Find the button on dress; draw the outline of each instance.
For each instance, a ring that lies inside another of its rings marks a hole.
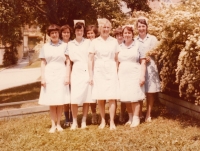
[[[139,59],[141,58],[145,58],[144,54],[143,52],[143,55],[139,49],[139,42],[135,42],[135,40],[131,45],[127,47],[123,42],[121,45],[121,49],[119,52],[118,56],[119,66],[118,73],[120,89],[120,101],[123,102],[137,102],[144,99],[145,97],[145,95],[144,86],[141,87],[139,83],[140,82],[141,70],[141,64],[139,63]]]
[[[71,41],[68,43],[68,47],[66,53],[67,54],[69,54],[70,59],[73,63],[71,75],[71,104],[77,104],[81,105],[84,103],[95,103],[95,99],[94,101],[91,96],[91,93],[92,89],[90,84],[89,86],[89,81],[88,62],[88,56],[89,54],[88,49],[90,44],[90,40],[86,39],[84,39],[80,42],[82,43],[79,43],[75,40]]]
[[[145,92],[150,93],[160,92],[161,88],[160,87],[160,82],[159,75],[158,71],[157,66],[154,60],[151,57],[150,62],[147,63],[147,69],[145,79]],[[156,37],[152,35],[148,34],[147,35],[143,41],[138,35],[135,40],[139,41],[141,45],[143,45],[145,52],[146,54],[149,50],[150,51],[156,46],[157,42],[158,42]]]
[[[44,45],[40,52],[39,58],[43,58],[46,60],[47,64],[46,63],[44,74],[46,82],[46,87],[42,86],[38,103],[42,105],[50,105],[48,106],[58,105],[69,104],[70,102],[70,96],[69,85],[65,85],[64,82],[66,75],[66,67],[65,62],[66,60],[65,51],[68,45],[60,41],[57,45],[52,44],[51,42],[49,43],[44,44]]]
[[[89,52],[95,54],[94,66],[94,70],[93,81],[94,82],[92,92],[92,98],[98,100],[120,99],[119,98],[119,83],[117,73],[117,68],[115,60],[115,55],[119,48],[118,41],[114,38],[109,36],[106,40],[105,40],[100,37],[97,38],[93,40],[90,47]]]

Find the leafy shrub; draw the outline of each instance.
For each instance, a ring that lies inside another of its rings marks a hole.
[[[148,13],[140,12],[136,12],[133,14],[133,18],[127,21],[135,24],[136,18],[137,17],[142,15],[147,17],[149,20],[148,32],[156,36],[159,40],[159,45],[154,50],[158,52],[157,59],[157,63],[160,73],[162,91],[171,90],[178,84],[179,90],[179,96],[200,106],[200,32],[200,22],[199,24],[200,10],[199,6],[200,4],[200,0],[189,0],[179,5],[169,6],[168,7],[164,6],[159,10]]]

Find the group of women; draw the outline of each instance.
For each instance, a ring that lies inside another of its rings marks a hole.
[[[41,79],[41,91],[39,100],[39,104],[50,106],[50,114],[52,125],[49,131],[51,133],[64,130],[61,126],[60,121],[64,104],[64,110],[67,126],[71,125],[71,130],[74,130],[78,128],[77,119],[78,105],[83,105],[83,113],[81,125],[82,129],[86,128],[86,120],[89,107],[91,105],[92,115],[92,123],[97,123],[96,114],[96,104],[97,102],[101,118],[99,128],[102,129],[106,126],[105,115],[105,102],[109,102],[110,126],[110,130],[115,130],[116,128],[114,120],[116,109],[116,101],[118,100],[122,102],[121,109],[120,120],[123,121],[124,112],[126,108],[130,118],[126,124],[133,128],[139,125],[142,114],[141,110],[143,99],[147,98],[147,112],[145,120],[147,122],[151,122],[151,112],[156,92],[160,91],[160,86],[158,73],[156,65],[154,61],[151,57],[146,55],[157,43],[157,39],[152,35],[148,34],[148,20],[144,17],[139,17],[136,24],[139,35],[134,39],[134,29],[132,25],[126,25],[121,28],[116,29],[114,34],[115,38],[110,36],[112,26],[110,21],[104,18],[102,19],[98,19],[98,31],[96,27],[91,25],[86,28],[86,35],[88,39],[84,39],[85,23],[83,20],[74,20],[74,27],[75,39],[70,41],[70,36],[72,35],[71,28],[67,25],[61,27],[61,28],[56,25],[50,25],[47,30],[47,32],[50,38],[50,42],[45,43],[40,53],[42,74]],[[101,34],[97,37],[97,33]]]

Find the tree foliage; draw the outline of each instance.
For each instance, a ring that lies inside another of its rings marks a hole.
[[[135,11],[140,11],[149,12],[151,9],[148,4],[148,0],[124,0],[122,1],[126,2],[128,8],[130,8],[132,12]]]
[[[0,0],[0,38],[4,46],[8,43],[12,45],[13,50],[9,48],[9,51],[13,52],[13,57],[17,57],[14,51],[17,46],[21,44],[22,40],[22,27],[26,24],[36,24],[41,27],[41,31],[45,33],[46,29],[49,24],[56,24],[61,26],[65,24],[70,24],[68,25],[73,26],[73,19],[84,19],[87,24],[96,24],[96,19],[98,18],[105,17],[111,20],[112,19],[117,20],[121,20],[124,16],[120,8],[120,0]]]

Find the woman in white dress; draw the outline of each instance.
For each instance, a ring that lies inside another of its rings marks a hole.
[[[119,27],[115,29],[114,32],[114,36],[117,40],[119,45],[121,45],[124,41],[123,34],[122,33],[122,29],[123,31],[122,27]],[[122,102],[121,103],[120,110],[119,121],[120,123],[124,123],[125,120],[124,117],[125,112],[126,108],[126,103]],[[116,102],[116,109],[117,107],[117,100]],[[132,112],[131,113],[132,115]]]
[[[89,84],[88,62],[88,53],[89,55],[88,49],[90,44],[90,40],[89,39],[85,39],[83,38],[84,30],[84,21],[82,20],[75,20],[74,23],[75,39],[69,42],[68,45],[68,50],[65,54],[69,54],[70,59],[73,63],[71,75],[71,104],[73,119],[73,123],[71,126],[71,130],[75,130],[76,129],[78,125],[77,123],[78,105],[83,105],[83,114],[81,126],[82,129],[86,128],[86,121],[89,105],[89,103],[95,103],[95,100],[92,100],[91,93],[91,87]]]
[[[61,131],[63,130],[60,124],[60,121],[63,109],[63,105],[66,104],[70,103],[69,82],[70,66],[70,62],[69,57],[65,55],[66,47],[67,49],[67,44],[59,40],[59,31],[60,27],[56,25],[53,24],[48,27],[47,32],[50,37],[51,41],[46,43],[43,47],[40,52],[39,58],[41,58],[41,86],[42,84],[39,100],[39,104],[43,105],[47,105],[50,106],[50,114],[52,125],[50,130],[48,131],[53,134],[56,130]],[[65,64],[66,61],[66,66]]]
[[[88,25],[86,28],[86,34],[87,38],[91,40],[91,41],[97,37],[98,33],[97,27],[94,25]],[[97,121],[96,108],[97,105],[96,102],[94,103],[90,103],[90,105],[92,113],[92,122],[91,120],[92,124],[97,124]]]
[[[104,128],[106,124],[105,119],[105,109],[104,100],[108,100],[109,102],[110,124],[110,130],[112,130],[116,129],[114,121],[115,110],[116,106],[115,101],[117,99],[119,99],[119,85],[117,73],[117,64],[116,57],[119,45],[116,39],[110,36],[109,36],[111,29],[111,25],[110,21],[104,18],[105,19],[98,19],[99,30],[100,32],[100,36],[92,41],[89,51],[90,52],[89,56],[89,60],[88,67],[89,65],[90,84],[93,85],[92,94],[92,98],[98,100],[98,104],[101,116],[101,123],[99,127],[100,129]],[[94,63],[94,72],[93,69],[93,61]],[[95,58],[94,60],[94,56],[95,54]]]
[[[72,30],[70,26],[68,25],[63,25],[60,29],[60,37],[61,39],[64,43],[68,43],[70,40],[72,34]],[[64,126],[69,127],[72,123],[72,117],[71,106],[70,104],[66,104],[64,105],[64,109],[65,121]]]
[[[125,103],[131,102],[131,104],[133,115],[132,123],[131,123],[130,127],[135,127],[139,125],[140,123],[139,113],[140,111],[140,105],[139,101],[143,100],[145,97],[144,87],[145,77],[146,65],[145,52],[144,54],[139,46],[139,42],[133,40],[134,33],[133,31],[133,27],[128,25],[123,28],[123,33],[124,41],[125,41],[121,46],[121,48],[118,54],[118,58],[119,64],[118,73],[120,88],[120,101],[123,102],[127,102]]]
[[[154,101],[156,96],[156,93],[160,91],[160,83],[158,71],[157,67],[154,60],[153,61],[153,56],[157,54],[155,52],[150,54],[152,55],[150,56],[148,56],[147,59],[147,70],[145,78],[146,80],[145,84],[145,88],[147,104],[147,111],[145,119],[146,122],[151,122],[151,113],[153,106]],[[157,44],[157,42],[158,42],[156,37],[147,33],[148,31],[148,22],[147,18],[143,17],[139,17],[137,21],[137,27],[139,34],[139,35],[135,40],[139,41],[144,48],[145,46],[145,53],[146,53],[152,50]],[[141,103],[141,108],[142,106],[142,101]]]

